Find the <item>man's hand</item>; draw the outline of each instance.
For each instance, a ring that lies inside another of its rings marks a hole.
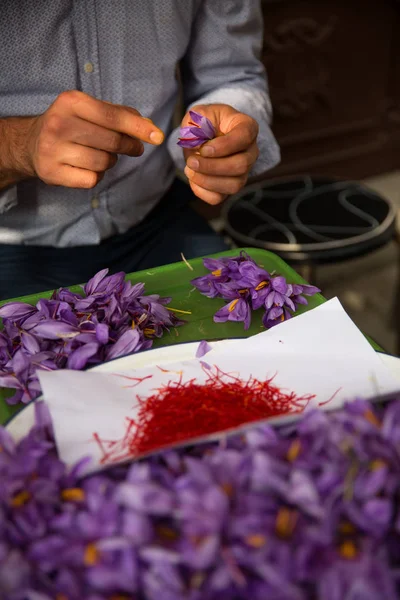
[[[157,145],[163,142],[164,134],[150,120],[143,117],[135,109],[98,100],[80,91],[69,91],[61,93],[46,112],[38,116],[25,119],[9,119],[10,137],[15,140],[9,144],[6,161],[0,161],[0,164],[5,172],[16,173],[16,180],[28,177],[37,177],[49,185],[58,185],[75,188],[92,188],[101,180],[107,170],[115,166],[119,154],[131,156],[140,156],[143,152],[143,142]],[[24,130],[24,136],[18,135],[20,130]]]
[[[200,198],[206,202],[213,205],[221,203],[227,195],[237,193],[246,183],[250,169],[256,161],[259,153],[256,141],[258,133],[258,125],[256,121],[247,115],[240,113],[230,106],[221,104],[213,104],[211,105],[199,105],[191,108],[209,119],[216,129],[218,137],[207,142],[199,149],[183,149],[186,160],[185,174],[188,178],[191,189]],[[182,126],[187,125],[191,117],[187,114],[182,122]]]

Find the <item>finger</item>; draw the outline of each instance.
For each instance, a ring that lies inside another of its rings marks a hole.
[[[67,117],[54,113],[47,119],[46,125],[48,132],[53,138],[66,140],[81,145],[117,154],[124,154],[130,156],[139,156],[143,153],[144,149],[143,143],[139,140],[109,129],[104,128],[75,116]]]
[[[185,167],[184,173],[191,182],[204,189],[226,195],[236,194],[245,184],[247,180],[247,175],[244,175],[236,177],[219,177],[206,175],[192,171],[189,167]]]
[[[190,186],[194,194],[202,200],[211,205],[217,205],[221,203],[226,197],[225,195],[210,191],[202,188],[194,183],[190,182]]]
[[[199,173],[218,176],[244,175],[248,173],[258,157],[259,151],[256,142],[253,142],[247,152],[241,152],[228,157],[220,158],[204,158],[199,155],[191,155],[187,161],[187,166],[193,170]]]
[[[226,157],[247,150],[255,140],[258,134],[258,126],[255,120],[249,117],[249,118],[235,126],[232,130],[227,133],[217,137],[203,145],[200,150],[200,155],[204,157]]]
[[[74,142],[78,144],[109,152],[116,154],[121,154],[131,156],[141,156],[145,150],[142,142],[125,134],[110,130],[77,118],[76,120],[75,127],[71,128],[69,137],[70,141]]]
[[[118,159],[117,155],[77,144],[72,143],[64,146],[62,155],[58,158],[63,164],[100,173],[113,167],[116,163]]]
[[[63,165],[53,173],[50,178],[46,179],[46,183],[59,186],[81,189],[90,189],[95,187],[101,180],[104,176],[104,172],[100,173],[67,165]]]
[[[136,110],[126,106],[114,105],[94,98],[88,95],[78,91],[71,91],[59,96],[60,101],[68,103],[74,114],[80,118],[105,128],[137,138],[142,141],[157,145],[161,144],[164,139],[164,135],[162,131],[153,124],[151,120],[142,117]]]

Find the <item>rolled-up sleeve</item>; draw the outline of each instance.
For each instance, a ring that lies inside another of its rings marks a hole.
[[[252,176],[258,175],[270,169],[279,163],[280,159],[279,147],[270,128],[272,113],[265,70],[259,58],[262,46],[263,26],[261,6],[259,0],[203,0],[199,7],[193,26],[190,45],[182,62],[181,73],[185,105],[188,109],[197,104],[225,103],[254,118],[259,124],[258,144],[260,152],[258,160],[251,172]],[[179,134],[178,128],[171,135],[168,142],[169,151],[179,169],[185,166],[182,151],[176,144]]]

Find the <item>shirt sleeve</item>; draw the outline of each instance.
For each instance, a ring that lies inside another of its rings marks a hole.
[[[5,213],[13,207],[18,204],[17,191],[17,186],[12,186],[3,191],[0,191],[0,215]]]
[[[278,145],[270,128],[272,113],[265,70],[259,58],[262,46],[263,24],[261,5],[260,0],[202,0],[192,27],[191,41],[181,66],[181,70],[184,104],[188,109],[197,104],[225,103],[255,119],[259,125],[258,143],[260,155],[251,172],[251,176],[259,175],[277,165],[281,159]],[[184,159],[182,150],[177,144],[180,129],[176,129],[171,134],[168,141],[168,149],[178,169],[184,169]]]

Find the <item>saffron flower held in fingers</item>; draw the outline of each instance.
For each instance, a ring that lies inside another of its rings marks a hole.
[[[215,129],[210,120],[206,117],[194,111],[189,111],[191,120],[188,126],[181,127],[178,145],[184,148],[195,148],[214,138],[216,134]]]

